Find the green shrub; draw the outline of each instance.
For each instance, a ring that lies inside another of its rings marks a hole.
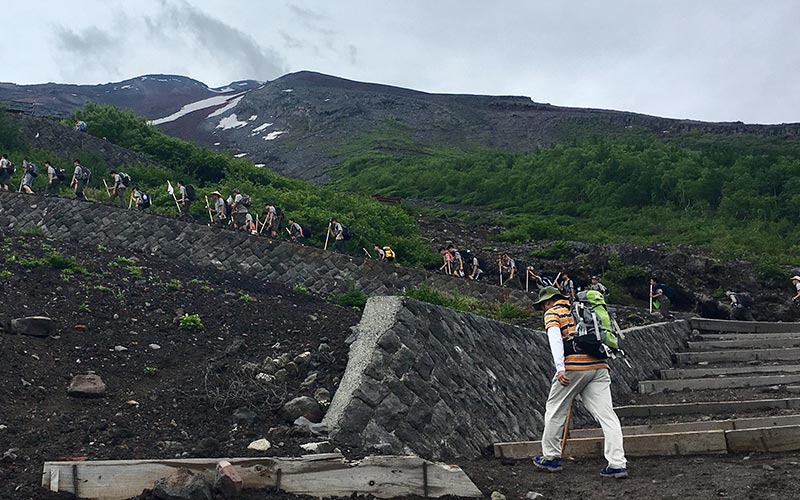
[[[310,295],[310,291],[307,288],[300,284],[295,284],[293,287],[293,291],[299,294],[308,295]]]
[[[252,302],[256,300],[251,296],[252,295],[241,293],[238,299],[244,302]]]
[[[565,241],[560,240],[552,243],[548,246],[542,249],[538,249],[531,252],[530,257],[535,258],[549,260],[560,260],[568,258],[572,255],[572,245]]]
[[[168,282],[164,284],[167,289],[174,290],[178,290],[182,288],[183,284],[181,280],[177,279],[172,279]]]
[[[124,268],[129,274],[130,277],[134,279],[144,279],[143,269],[142,267],[129,265]]]
[[[355,287],[355,285],[351,285],[345,293],[338,295],[333,298],[334,302],[342,306],[363,307],[367,301],[367,295],[361,290]]]
[[[181,318],[179,322],[179,326],[181,329],[193,331],[201,331],[205,328],[199,315],[195,314],[190,315],[185,313]]]
[[[4,270],[0,271],[0,279],[4,279],[12,276],[13,274],[11,271],[7,270]]]

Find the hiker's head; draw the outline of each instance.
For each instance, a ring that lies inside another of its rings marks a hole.
[[[338,221],[337,220],[336,217],[331,217],[329,221],[330,223],[334,223]]]
[[[792,277],[791,280],[795,285],[800,282],[800,275],[796,275]]]
[[[135,192],[139,191],[139,187],[138,186],[134,186],[133,185],[132,190]]]
[[[220,192],[216,191],[212,191],[209,195],[213,197],[220,198],[222,196]]]
[[[115,176],[118,172],[114,169],[113,169],[108,173],[112,176]]]
[[[730,296],[735,293],[732,289],[727,289],[725,292],[726,296]]]
[[[76,158],[73,162],[74,165],[76,166],[80,165],[80,161],[77,159]]]
[[[239,189],[233,189],[232,192],[234,194],[238,194],[240,193]]]
[[[566,272],[562,272],[562,275],[563,279],[569,279],[569,274]]]
[[[52,166],[50,161],[48,160],[47,159],[44,163],[44,165],[50,167],[48,166]]]
[[[378,243],[374,244],[374,248],[377,249],[378,249],[381,247],[377,244]]]
[[[290,217],[289,220],[290,223],[294,223],[295,221],[296,220],[292,217]]]
[[[599,280],[598,275],[597,277],[596,275],[591,277],[591,281],[594,283],[597,283]]]
[[[178,185],[182,186],[184,185],[184,181],[183,180],[179,180],[177,181]]]
[[[650,285],[656,285],[658,282],[657,278],[653,276],[654,277],[650,277],[650,281],[649,279]]]
[[[537,298],[534,302],[534,306],[541,309],[546,310],[550,308],[559,300],[567,299],[564,297],[555,286],[547,286],[539,289]]]

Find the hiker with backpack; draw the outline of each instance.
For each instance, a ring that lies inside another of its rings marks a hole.
[[[38,175],[38,167],[34,163],[30,162],[26,159],[23,159],[23,170],[24,174],[20,188],[20,192],[24,192],[28,194],[33,194],[32,185],[33,181]]]
[[[390,262],[395,260],[396,255],[393,249],[389,246],[380,246],[378,243],[374,244],[374,249],[376,252],[376,258],[381,261],[386,261]]]
[[[574,314],[567,297],[550,285],[539,290],[535,305],[544,311],[544,323],[556,372],[552,380],[544,418],[544,429],[541,441],[543,454],[534,457],[533,462],[536,467],[547,472],[560,472],[562,468],[562,431],[567,431],[573,402],[579,395],[583,405],[601,426],[605,440],[604,453],[608,465],[599,472],[602,477],[615,478],[624,478],[628,476],[621,426],[618,418],[614,411],[610,387],[609,367],[602,354],[605,350],[582,349],[584,345],[593,345],[599,342],[597,329],[592,325],[592,333],[587,333],[587,324],[582,320],[583,316]],[[596,300],[602,300],[602,296],[596,292],[580,292],[593,293]],[[592,324],[598,324],[599,320],[596,315]],[[577,339],[585,339],[585,344]]]
[[[557,285],[559,290],[563,295],[567,297],[572,301],[574,301],[576,297],[576,293],[574,283],[570,278],[567,271],[563,271],[561,275],[561,280]]]
[[[345,248],[345,242],[344,227],[341,223],[337,221],[336,217],[331,217],[329,223],[328,231],[330,236],[334,237],[333,251],[344,252]]]
[[[8,191],[9,189],[8,181],[15,171],[14,165],[8,159],[7,154],[3,154],[0,158],[0,188],[4,190]]]
[[[241,229],[245,228],[247,216],[249,212],[249,208],[252,202],[250,196],[240,193],[239,189],[233,189],[231,209],[233,224],[233,229]]]
[[[609,295],[606,287],[599,281],[599,277],[596,275],[591,276],[591,283],[587,286],[587,290],[592,290],[597,291],[601,293],[605,296]]]
[[[213,191],[208,195],[212,198],[213,204],[214,216],[214,220],[217,225],[222,226],[226,225],[228,222],[227,203],[219,191]]]
[[[186,184],[183,180],[179,180],[178,183],[180,196],[177,201],[178,201],[181,212],[179,217],[186,217],[191,218],[190,211],[191,204],[196,198],[196,193],[194,187],[190,184]]]
[[[740,321],[755,321],[750,309],[753,303],[752,297],[746,292],[737,292],[730,288],[725,291],[726,295],[731,301],[730,319]]]
[[[87,168],[82,166],[79,160],[75,159],[73,162],[74,167],[74,171],[70,186],[75,188],[75,198],[86,201],[87,199],[83,191],[91,178],[91,171]]]
[[[150,207],[152,202],[149,195],[143,191],[137,186],[133,186],[132,190],[132,194],[135,204],[136,208],[139,210],[144,210]]]
[[[452,275],[458,277],[462,278],[465,276],[464,269],[464,261],[462,256],[460,252],[452,244],[447,246],[447,250],[452,256]]]
[[[273,238],[277,238],[283,221],[283,211],[278,207],[266,201],[262,215],[262,223],[261,232],[265,227],[269,231],[269,235]]]
[[[538,274],[535,270],[533,266],[527,266],[526,271],[527,275],[526,280],[532,280],[537,289],[541,289],[548,286],[554,286],[553,282],[550,278],[543,275]]]
[[[118,172],[112,168],[109,175],[112,177],[113,184],[111,189],[112,193],[108,201],[111,204],[116,204],[115,200],[119,199],[124,207],[125,191],[131,182],[131,177],[122,172]]]
[[[498,263],[499,267],[499,271],[501,276],[501,284],[505,284],[513,280],[517,277],[517,270],[516,261],[507,253],[503,253]],[[505,271],[508,273],[508,277],[504,280],[502,277]]]
[[[669,312],[671,301],[668,295],[670,288],[666,285],[657,281],[656,277],[650,277],[650,297],[652,300],[652,307],[666,317]]]
[[[44,162],[44,164],[47,168],[48,178],[48,185],[46,189],[46,195],[51,196],[58,196],[61,189],[61,184],[65,177],[64,170],[53,166],[49,160]]]
[[[448,275],[452,274],[453,270],[453,256],[444,246],[439,249],[440,256],[441,254],[443,258],[443,263],[438,270],[443,272]]]
[[[469,279],[476,281],[480,278],[480,275],[484,273],[480,260],[477,255],[467,251],[466,254],[466,260],[468,264],[470,270]]]
[[[306,229],[304,229],[302,225],[296,222],[297,221],[293,218],[289,218],[289,222],[288,231],[290,235],[291,240],[294,242],[302,243],[308,236]]]

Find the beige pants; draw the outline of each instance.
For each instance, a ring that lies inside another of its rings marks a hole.
[[[604,454],[610,468],[626,468],[626,461],[624,453],[622,432],[619,420],[613,409],[610,387],[610,378],[608,369],[583,371],[568,371],[567,375],[571,381],[570,385],[562,386],[555,377],[552,382],[544,419],[545,425],[542,441],[542,454],[546,460],[561,456],[561,440],[568,410],[574,398],[579,395],[584,405],[601,426],[604,436]]]

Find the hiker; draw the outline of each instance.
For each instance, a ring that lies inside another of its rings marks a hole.
[[[222,194],[218,191],[213,191],[208,195],[212,198],[214,206],[215,223],[221,226],[228,224],[227,202],[223,199]]]
[[[515,260],[507,253],[503,253],[499,262],[501,277],[504,271],[508,271],[508,277],[503,281],[506,283],[514,279],[516,276],[517,269]]]
[[[452,256],[452,272],[453,276],[459,277],[463,278],[465,276],[464,269],[464,261],[460,252],[451,244],[447,246],[447,250]]]
[[[150,207],[152,203],[149,195],[144,192],[137,186],[132,186],[132,195],[136,208],[140,210],[144,210]]]
[[[2,154],[2,157],[0,157],[0,188],[7,191],[9,190],[8,182],[10,178],[13,174],[15,170],[13,164],[8,159],[7,154]]]
[[[532,280],[537,289],[541,289],[548,286],[554,286],[553,281],[549,278],[545,276],[537,274],[532,266],[527,266],[526,270],[528,278]]]
[[[111,188],[111,194],[108,203],[115,204],[115,199],[119,199],[124,207],[125,191],[131,179],[127,174],[112,169],[109,174],[112,178],[113,184]]]
[[[248,212],[249,214],[250,197],[240,193],[239,189],[233,189],[231,209],[233,222],[233,229],[240,229],[244,227],[246,223]]]
[[[796,295],[792,297],[792,299],[793,303],[797,303],[798,300],[800,300],[800,276],[796,275],[791,278],[792,283],[795,287]]]
[[[374,246],[374,250],[375,250],[377,254],[377,258],[382,261],[386,261],[390,262],[395,260],[396,256],[395,252],[391,247],[387,245],[382,247],[376,243]]]
[[[605,296],[609,295],[606,287],[599,281],[599,277],[594,274],[591,278],[591,284],[586,289],[591,290],[597,291],[601,293]]]
[[[61,184],[64,175],[62,170],[54,167],[48,159],[44,164],[47,168],[48,180],[48,185],[45,194],[47,196],[57,196],[60,192]]]
[[[484,272],[481,268],[480,261],[476,254],[471,254],[471,259],[469,259],[469,265],[471,270],[469,275],[469,279],[477,281]]]
[[[268,231],[270,236],[274,238],[278,237],[279,232],[283,221],[283,213],[280,208],[267,201],[262,212],[262,231],[265,227]]]
[[[438,270],[443,271],[448,275],[452,273],[453,265],[453,255],[444,247],[439,248],[439,252],[443,257],[443,263]]]
[[[563,271],[561,276],[561,280],[558,286],[559,291],[564,295],[572,301],[576,300],[575,299],[575,288],[573,280],[571,280],[567,272]]]
[[[180,217],[187,217],[191,218],[190,211],[191,204],[195,199],[193,186],[185,184],[183,180],[179,180],[178,183],[180,196],[177,201],[178,201],[181,213],[180,212]]]
[[[253,235],[258,235],[258,233],[255,222],[253,216],[248,212],[245,217],[245,223],[241,230],[249,233]]]
[[[87,124],[83,121],[78,119],[75,123],[74,128],[75,131],[84,132],[86,132],[87,128]]]
[[[293,218],[289,218],[289,226],[288,226],[290,237],[293,242],[298,242],[302,244],[302,242],[307,236],[305,231],[301,225]]]
[[[544,429],[541,441],[542,454],[534,457],[533,462],[536,467],[549,472],[558,472],[562,470],[562,452],[561,437],[574,398],[580,396],[584,406],[601,426],[605,440],[604,453],[608,466],[599,471],[602,477],[623,478],[628,476],[624,451],[622,431],[619,420],[613,409],[608,364],[603,360],[584,354],[576,354],[570,341],[577,333],[576,321],[571,311],[568,298],[551,285],[540,289],[534,305],[544,309],[544,323],[556,372],[551,385],[544,418]]]
[[[340,252],[344,252],[344,226],[337,221],[336,217],[331,217],[329,223],[328,231],[330,235],[334,237],[333,249]]]
[[[21,186],[21,191],[29,194],[33,194],[32,185],[33,180],[38,176],[38,167],[34,163],[30,162],[26,159],[23,159],[23,170],[24,174]]]
[[[653,308],[661,312],[662,315],[666,316],[669,312],[671,301],[667,294],[668,286],[657,281],[656,277],[650,277],[650,286],[651,292],[650,296],[653,300]]]
[[[83,191],[91,178],[91,173],[89,169],[82,166],[79,160],[75,159],[73,162],[74,167],[74,171],[70,186],[75,188],[75,198],[82,200],[87,200],[87,199]]]
[[[731,301],[730,319],[740,321],[755,321],[755,320],[750,310],[752,303],[752,297],[745,292],[736,292],[732,289],[728,288],[725,293]]]

